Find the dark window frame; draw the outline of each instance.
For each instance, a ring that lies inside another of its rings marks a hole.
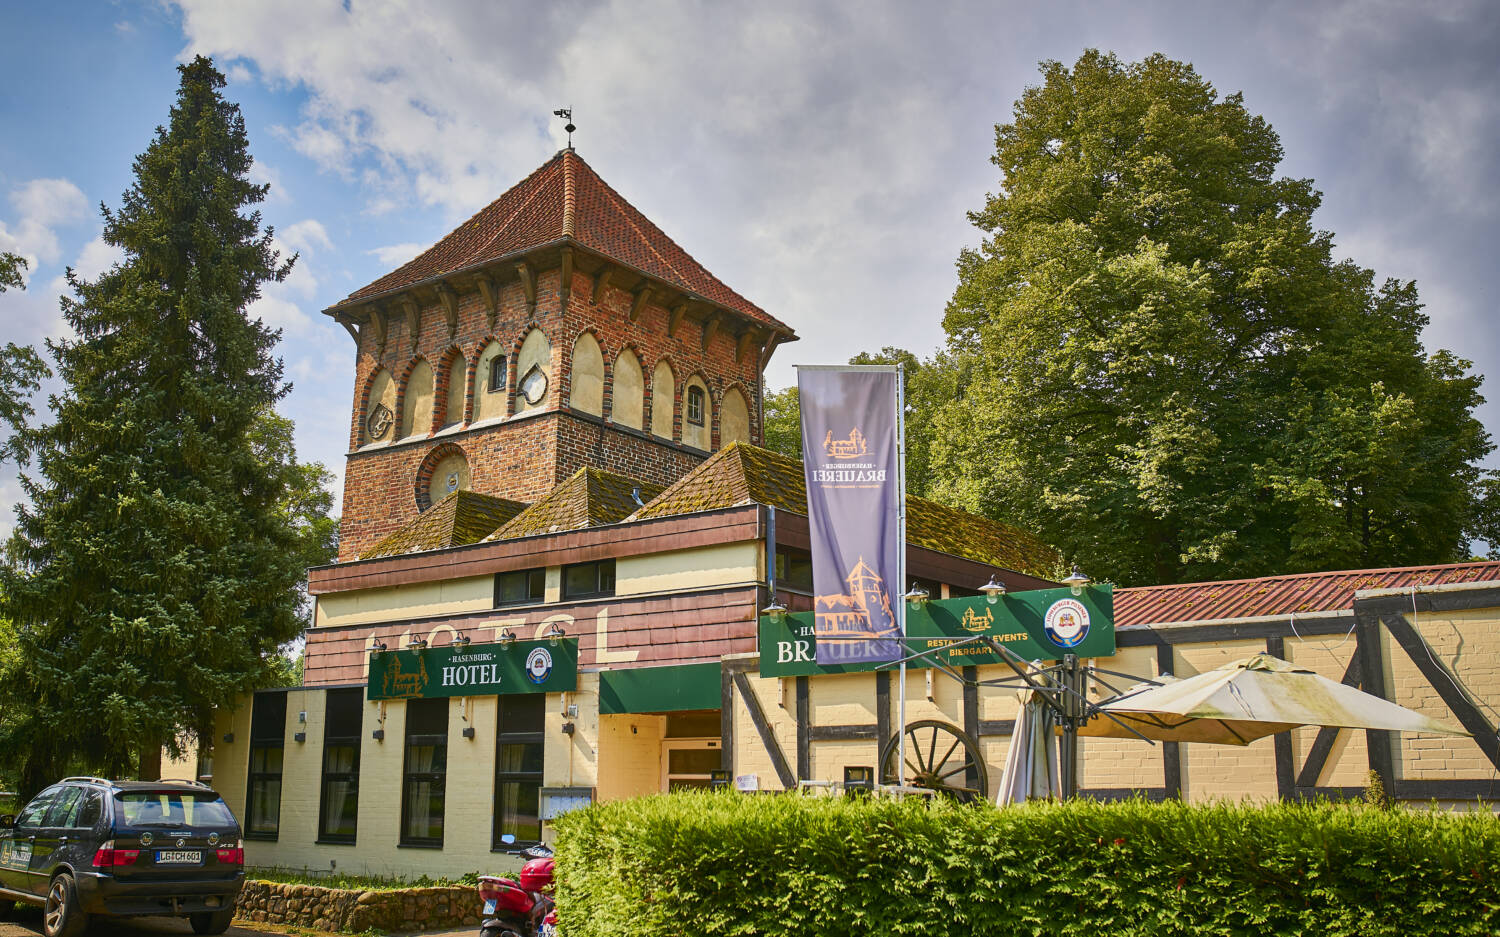
[[[243,826],[243,838],[276,842],[278,838],[285,762],[287,695],[282,693],[256,693],[252,705],[251,734],[247,772],[245,820]],[[273,782],[277,785],[275,830],[254,830],[258,820],[255,809],[257,785]],[[257,752],[274,750],[281,752],[277,771],[255,771]],[[280,708],[279,732],[272,734],[270,710]],[[259,718],[262,712],[266,713],[265,718]]]
[[[691,384],[686,390],[684,402],[684,412],[687,422],[696,426],[704,426],[706,422],[707,402],[707,394],[704,388]],[[694,418],[695,398],[696,402],[697,416]]]
[[[447,724],[449,699],[445,698],[407,700],[406,726],[402,776],[400,829],[398,844],[402,847],[442,849],[446,827],[446,785],[448,738]],[[409,808],[413,785],[422,782],[433,784],[442,799],[438,818],[439,836],[409,836]],[[438,709],[440,704],[444,716],[442,733],[413,733],[413,707]],[[412,771],[411,760],[413,748],[431,744],[442,749],[441,770]]]
[[[325,731],[320,782],[319,825],[316,843],[355,844],[357,839],[359,787],[364,690],[359,688],[328,689],[325,698]],[[352,833],[330,832],[330,817],[329,784],[341,782],[350,784],[354,808],[355,828]],[[351,766],[346,770],[331,771],[329,765],[330,749],[352,748],[353,752]],[[348,714],[335,711],[336,694],[341,703],[353,698],[353,719],[347,722],[341,717]]]
[[[486,393],[492,393],[505,392],[508,375],[508,357],[503,354],[496,354],[489,362],[489,372],[486,378]]]
[[[524,606],[545,603],[545,567],[536,567],[526,569],[501,572],[495,574],[494,585],[493,608]],[[515,601],[505,601],[502,596],[501,582],[503,577],[519,575],[525,577],[527,582],[527,598]],[[540,589],[533,595],[531,591],[533,577],[539,581]]]
[[[775,551],[776,575],[776,586],[778,590],[784,589],[788,591],[813,595],[812,568],[811,552],[778,544]],[[799,564],[805,564],[806,578],[802,581],[795,581],[788,572],[794,561]]]
[[[616,591],[615,559],[607,559],[567,565],[562,568],[561,580],[562,598],[566,600],[574,600],[613,597]],[[573,591],[569,586],[569,572],[591,566],[596,568],[593,579],[594,585],[592,590]],[[608,586],[603,585],[603,572],[607,566]]]
[[[507,829],[502,821],[501,798],[504,785],[512,783],[535,788],[538,809],[537,831],[540,836],[540,795],[544,775],[546,697],[539,694],[518,694],[499,697],[500,710],[497,716],[497,729],[495,753],[495,780],[492,816],[492,851],[507,850],[537,843],[539,839],[519,839],[518,828]],[[542,749],[537,770],[505,770],[502,765],[502,753],[506,745],[536,745]],[[524,701],[536,707],[536,725],[520,731],[506,726],[506,705],[522,705]],[[518,838],[513,844],[503,843],[500,837],[506,833],[516,834]],[[540,699],[539,704],[529,702]]]

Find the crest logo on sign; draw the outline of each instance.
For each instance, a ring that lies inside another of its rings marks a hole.
[[[1090,618],[1088,610],[1079,601],[1069,598],[1064,598],[1052,604],[1044,615],[1044,629],[1047,636],[1057,646],[1065,648],[1075,647],[1082,642],[1089,632]]]
[[[546,648],[539,647],[532,650],[527,658],[526,665],[527,674],[532,683],[540,685],[548,678],[553,668],[553,662],[551,654]]]

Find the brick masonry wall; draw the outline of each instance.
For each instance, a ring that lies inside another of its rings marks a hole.
[[[539,275],[535,318],[529,318],[521,285],[512,281],[501,289],[493,329],[481,294],[469,290],[458,295],[457,328],[451,335],[442,305],[429,295],[423,302],[415,337],[403,312],[391,307],[384,346],[378,345],[374,328],[362,329],[356,358],[339,561],[349,561],[418,514],[417,475],[432,450],[445,442],[459,446],[468,458],[474,491],[531,502],[582,466],[597,466],[660,485],[670,484],[707,456],[682,445],[684,387],[696,374],[710,391],[713,449],[720,445],[720,404],[731,387],[739,390],[749,406],[752,442],[762,439],[759,403],[761,346],[753,345],[741,361],[736,359],[737,338],[727,320],[705,340],[705,325],[686,320],[669,336],[670,310],[648,303],[635,323],[629,321],[632,293],[608,287],[597,305],[592,303],[593,277],[576,271],[565,310],[558,294],[560,269]],[[444,428],[450,362],[459,354],[468,362],[464,411],[466,422],[475,414],[474,393],[486,376],[475,373],[481,352],[494,340],[508,351],[507,413],[515,410],[517,350],[533,327],[542,329],[551,344],[551,374],[544,408],[517,418]],[[430,362],[436,376],[432,427],[414,437],[360,450],[360,433],[369,411],[368,390],[377,370],[386,369],[398,383],[395,427],[401,424],[402,383],[419,358]],[[625,347],[634,352],[645,376],[643,425],[652,426],[653,409],[668,405],[674,413],[672,441],[614,425],[611,419],[613,361]],[[603,419],[566,410],[573,343],[586,329],[596,336],[606,361]],[[672,400],[653,400],[650,376],[662,359],[672,365],[677,389]]]

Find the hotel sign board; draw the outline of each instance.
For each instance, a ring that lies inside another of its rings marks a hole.
[[[367,685],[367,700],[380,700],[567,692],[577,689],[578,639],[516,641],[509,644],[452,645],[380,652],[371,655]]]
[[[1088,586],[1076,597],[1069,588],[1036,590],[1006,594],[992,603],[984,596],[928,601],[920,609],[908,605],[906,612],[908,655],[939,648],[985,633],[1025,660],[1056,660],[1069,653],[1084,657],[1110,657],[1116,652],[1112,586]],[[778,677],[874,671],[882,666],[879,661],[825,666],[817,663],[817,645],[812,612],[786,614],[779,623],[762,616],[759,631],[760,675]],[[1004,663],[1000,656],[978,642],[907,663],[909,667],[932,666],[933,658],[955,667]]]

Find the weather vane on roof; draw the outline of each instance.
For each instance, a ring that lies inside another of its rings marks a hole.
[[[567,107],[554,110],[554,116],[562,118],[567,122],[564,128],[568,136],[567,148],[572,149],[571,138],[571,134],[576,130],[576,126],[572,123],[572,107]]]

